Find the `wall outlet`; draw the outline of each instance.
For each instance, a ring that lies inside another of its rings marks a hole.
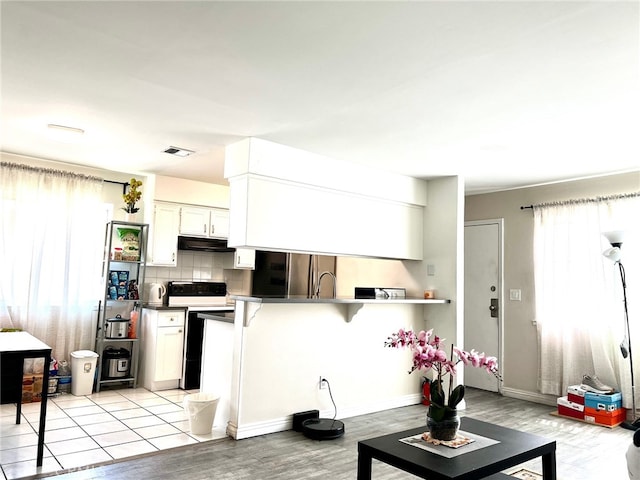
[[[323,376],[320,376],[319,379],[318,386],[319,390],[322,390],[327,388],[327,383]]]

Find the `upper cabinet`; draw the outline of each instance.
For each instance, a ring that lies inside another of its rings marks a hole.
[[[210,223],[209,236],[213,237],[224,238],[228,238],[229,232],[229,218],[230,220],[229,210],[217,209],[212,209],[210,213]]]
[[[255,249],[237,248],[234,253],[234,263],[233,268],[238,269],[255,269]]]
[[[228,238],[229,225],[229,187],[179,178],[154,175],[148,175],[143,189],[144,201],[144,217],[150,226],[149,241],[147,261],[149,265],[177,267],[178,243],[178,236],[182,234],[191,236]],[[181,218],[183,222],[181,229]]]
[[[154,203],[153,218],[151,225],[151,229],[148,262],[150,265],[161,266],[177,266],[177,250],[180,215],[180,207],[172,204]]]
[[[225,174],[230,184],[230,228],[228,240],[230,246],[256,249],[416,260],[423,260],[423,230],[427,194],[426,181],[339,161],[259,139],[249,138],[225,147]]]
[[[184,206],[180,208],[180,218],[179,235],[220,238],[227,238],[229,233],[229,211],[224,209]]]

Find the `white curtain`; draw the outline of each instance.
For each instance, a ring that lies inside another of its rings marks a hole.
[[[640,195],[630,194],[612,198],[590,199],[547,205],[534,206],[534,262],[536,319],[540,345],[539,386],[541,393],[564,396],[569,385],[581,383],[583,374],[596,374],[603,382],[622,390],[625,406],[631,406],[630,362],[621,355],[620,344],[624,337],[625,327],[622,287],[618,266],[603,256],[602,252],[611,245],[601,233],[613,230],[626,230],[627,236],[622,247],[623,256],[622,261],[627,273],[627,293],[633,344],[636,360],[640,360],[640,320],[640,305],[632,305],[640,301],[640,238],[637,231],[640,214]],[[634,367],[636,375],[640,365]]]
[[[102,179],[54,170],[37,168],[3,162],[0,166],[0,327],[18,328],[30,333],[52,347],[55,359],[69,359],[70,352],[79,349],[92,349],[94,341],[95,312],[100,294],[101,263],[105,228],[104,206],[101,199]]]

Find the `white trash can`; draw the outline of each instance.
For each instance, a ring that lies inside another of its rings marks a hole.
[[[185,411],[188,416],[190,432],[194,434],[206,435],[210,433],[212,429],[218,402],[221,397],[206,393],[196,393],[185,396],[183,403]]]
[[[98,354],[89,350],[81,350],[79,351],[71,352],[71,393],[76,396],[91,395],[93,390],[93,386]]]

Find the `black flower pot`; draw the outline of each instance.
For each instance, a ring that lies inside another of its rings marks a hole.
[[[427,415],[427,425],[431,438],[433,439],[446,441],[455,439],[460,425],[460,420],[456,410],[452,410],[446,417],[441,420],[434,420],[431,416]]]

